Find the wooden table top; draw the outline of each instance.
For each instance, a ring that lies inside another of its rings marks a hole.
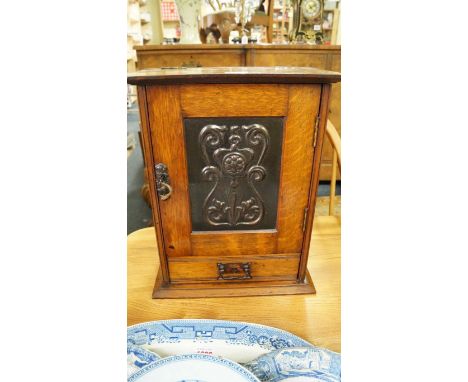
[[[317,291],[317,295],[273,296],[217,298],[179,299],[151,299],[156,273],[159,265],[154,227],[138,230],[128,236],[127,325],[132,325],[147,321],[173,319],[215,319],[241,321],[262,324],[286,330],[301,337],[315,345],[339,352],[341,348],[341,293],[340,272],[341,264],[340,253],[341,241],[340,218],[331,216],[315,216],[308,266]]]
[[[128,75],[127,80],[128,84],[137,85],[173,84],[206,83],[285,83],[289,84],[332,83],[339,82],[341,78],[340,73],[311,67],[289,67],[281,66],[259,67],[240,67],[206,67],[184,68],[162,68],[146,69],[135,72]]]

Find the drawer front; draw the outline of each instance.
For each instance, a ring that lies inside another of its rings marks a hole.
[[[291,52],[290,50],[280,51],[273,51],[271,52],[258,50],[254,54],[252,66],[286,66],[309,67],[314,67],[322,69],[327,69],[327,53],[301,51]]]
[[[198,282],[214,281],[221,282],[250,282],[272,280],[295,280],[297,276],[299,264],[300,254],[289,254],[278,256],[270,256],[225,258],[221,259],[213,258],[196,259],[190,258],[169,259],[169,270],[171,282]]]
[[[244,66],[244,61],[242,52],[235,51],[231,52],[227,51],[223,52],[219,51],[208,51],[192,53],[178,52],[174,53],[167,51],[160,54],[156,54],[153,52],[146,53],[142,52],[138,52],[138,68],[141,69],[165,67],[193,67],[226,66]]]

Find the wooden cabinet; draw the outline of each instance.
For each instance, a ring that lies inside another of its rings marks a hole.
[[[143,148],[148,172],[151,199],[161,265],[153,295],[156,298],[225,296],[240,295],[314,293],[314,287],[306,268],[315,204],[321,152],[328,109],[331,84],[340,80],[338,73],[309,68],[230,68],[163,69],[143,71],[130,75],[128,82],[137,86],[142,125]]]
[[[246,45],[234,45],[148,45],[136,47],[139,69],[143,69],[167,67],[196,67],[245,66],[253,66],[257,67],[268,66],[290,66],[311,67],[340,72],[341,68],[341,46],[332,46],[271,44],[261,45],[252,44]],[[333,84],[331,90],[329,117],[340,134],[341,132],[341,89],[340,84]],[[333,153],[330,143],[325,142],[323,151],[322,162],[320,170],[320,180],[331,180],[332,159]]]

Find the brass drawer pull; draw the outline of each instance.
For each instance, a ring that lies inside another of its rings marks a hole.
[[[155,166],[156,184],[157,192],[161,200],[167,200],[171,195],[173,190],[170,184],[170,180],[167,171],[167,167],[164,163],[160,163]]]
[[[243,280],[252,278],[251,273],[251,268],[250,270],[251,263],[217,263],[218,273],[218,279],[229,280]]]

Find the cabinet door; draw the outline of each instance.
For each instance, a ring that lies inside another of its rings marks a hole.
[[[172,193],[166,200],[159,199],[159,211],[163,237],[163,247],[169,259],[188,256],[209,257],[279,254],[299,254],[302,248],[304,212],[308,205],[310,181],[312,171],[314,128],[320,105],[321,85],[257,85],[208,84],[204,85],[176,85],[146,87],[146,95],[154,164],[162,163],[166,166]]]

